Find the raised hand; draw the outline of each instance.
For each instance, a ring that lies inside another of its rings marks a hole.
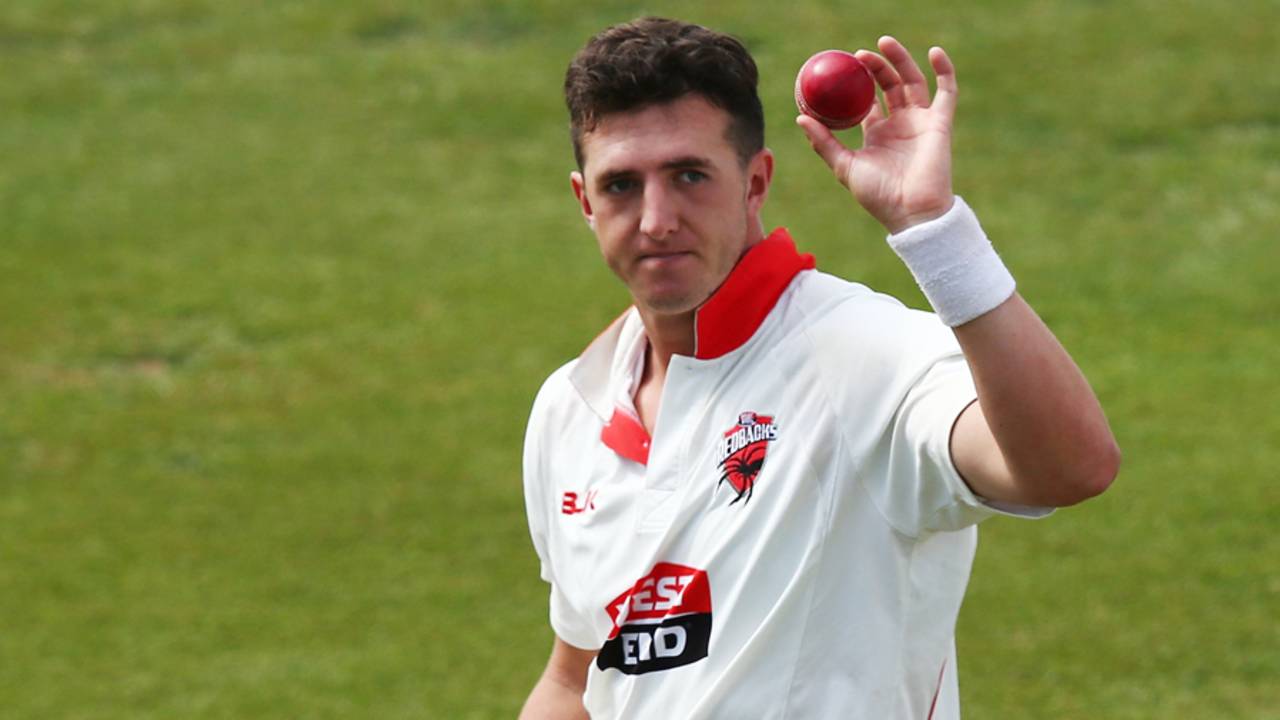
[[[957,98],[955,68],[943,49],[934,46],[928,54],[938,88],[931,102],[927,79],[904,46],[887,35],[878,41],[879,54],[861,49],[855,55],[871,72],[884,95],[884,108],[877,102],[862,123],[863,147],[854,151],[846,146],[825,126],[804,114],[796,119],[812,146],[863,207],[893,234],[945,214],[954,201],[951,184],[951,133]]]

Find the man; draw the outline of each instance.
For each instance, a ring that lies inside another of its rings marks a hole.
[[[889,242],[912,270],[937,314],[906,309],[896,301],[818,271],[782,228],[766,234],[759,217],[775,164],[764,137],[754,61],[736,40],[697,26],[651,18],[607,29],[591,40],[570,65],[565,85],[579,170],[571,174],[572,191],[608,265],[630,292],[635,305],[544,384],[534,405],[525,448],[525,490],[531,533],[551,590],[550,617],[556,638],[548,664],[524,707],[523,718],[958,718],[953,631],[976,544],[976,522],[996,513],[1036,517],[1104,491],[1116,474],[1120,456],[1103,413],[1076,365],[1021,297],[966,204],[951,192],[950,136],[958,88],[952,63],[939,47],[929,51],[937,95],[904,47],[889,36],[857,56],[872,72],[885,98],[862,124],[864,146],[852,151],[811,118],[796,121],[837,178],[890,233]]]

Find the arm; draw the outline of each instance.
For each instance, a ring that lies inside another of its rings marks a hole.
[[[1097,399],[1070,355],[1016,292],[996,307],[953,328],[974,377],[979,400],[962,412],[953,429],[950,452],[957,469],[976,494],[986,499],[1026,505],[1059,506],[1079,502],[1105,490],[1118,471],[1119,451]],[[796,120],[818,153],[857,200],[893,234],[943,216],[952,208],[950,137],[958,91],[954,67],[944,51],[934,47],[928,55],[937,79],[937,95],[930,101],[927,80],[903,45],[887,36],[879,41],[880,54],[860,50],[856,56],[870,69],[883,93],[887,111],[876,105],[863,123],[864,146],[856,151],[847,148],[816,120],[802,116]]]
[[[582,650],[568,644],[557,637],[544,672],[534,687],[519,716],[519,720],[550,720],[579,719],[586,720],[588,716],[582,702],[589,666],[596,655],[595,651]]]
[[[997,308],[954,329],[977,386],[979,401],[969,406],[956,421],[951,440],[951,453],[957,469],[975,493],[987,499],[1034,506],[1066,506],[1104,492],[1116,475],[1120,460],[1119,450],[1098,401],[1078,367],[1029,305],[1016,293]]]

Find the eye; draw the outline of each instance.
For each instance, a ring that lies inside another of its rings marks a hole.
[[[683,170],[677,176],[680,181],[686,184],[698,184],[708,179],[708,176],[703,172],[696,170]]]
[[[603,190],[606,194],[615,195],[619,195],[627,192],[634,188],[636,184],[634,180],[626,178],[620,178],[609,181],[603,186]]]

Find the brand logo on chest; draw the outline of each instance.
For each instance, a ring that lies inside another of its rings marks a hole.
[[[739,413],[737,422],[725,432],[720,444],[718,455],[718,466],[720,470],[720,480],[718,485],[727,483],[737,494],[731,505],[739,501],[750,502],[754,487],[763,468],[770,443],[778,438],[778,429],[773,417],[750,412]]]

